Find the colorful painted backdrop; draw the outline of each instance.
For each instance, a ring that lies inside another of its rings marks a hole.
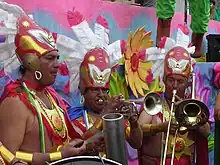
[[[34,0],[30,1],[24,0],[6,0],[6,2],[19,5],[28,13],[33,15],[35,21],[41,26],[53,32],[65,35],[75,40],[75,38],[67,21],[67,11],[75,8],[83,14],[93,30],[94,26],[94,23],[99,14],[103,15],[108,20],[110,31],[110,42],[123,39],[127,39],[128,34],[130,31],[134,32],[138,27],[145,26],[146,31],[152,31],[152,39],[155,40],[156,36],[156,29],[157,25],[156,20],[155,9],[151,8],[145,8],[118,3],[104,2],[100,0],[58,0],[54,1],[50,0]],[[213,116],[213,109],[216,91],[212,84],[213,76],[213,63],[199,63],[196,65],[197,83],[197,95],[209,106],[211,114],[210,120],[214,123]],[[54,86],[58,92],[64,96],[73,105],[79,104],[78,97],[73,96],[79,96],[78,93],[74,93],[64,94],[64,85],[69,81],[69,76],[59,75]],[[184,19],[184,15],[180,13],[176,13],[172,22],[171,35],[174,39],[176,36],[176,28],[178,24],[183,23]],[[210,21],[208,34],[220,33],[220,22]],[[210,159],[210,165],[213,165],[213,134],[209,137]],[[1,84],[7,83],[10,79],[10,77],[4,75],[4,71],[1,67],[0,78]],[[9,72],[10,76],[15,80],[18,76],[16,72],[17,68],[12,68]],[[204,38],[203,47],[204,54],[207,52],[207,40]],[[3,92],[4,85],[0,85],[0,92]],[[190,17],[188,17],[188,22],[190,22]]]

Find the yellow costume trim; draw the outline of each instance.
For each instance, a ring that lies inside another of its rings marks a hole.
[[[131,128],[130,127],[126,127],[125,131],[127,139],[129,136],[130,138],[130,132]]]
[[[142,127],[143,133],[150,133],[155,134],[159,132],[161,132],[160,129],[159,125],[157,124],[143,124]]]
[[[178,132],[175,140],[174,135],[170,135],[169,137],[168,146],[167,155],[168,155],[172,154],[172,150],[174,145],[175,145],[175,158],[177,158],[179,160],[183,155],[187,155],[191,156],[191,151],[190,147],[194,144],[194,141],[189,138],[188,137],[188,132],[182,135]],[[165,121],[167,121],[169,120],[170,110],[168,105],[166,101],[164,101],[163,106],[163,110],[164,108],[163,114]]]
[[[57,151],[61,151],[61,150],[63,147],[63,145],[59,145],[57,148]]]
[[[50,160],[51,162],[62,159],[62,156],[61,152],[53,152],[55,153],[51,153],[49,154]]]
[[[71,139],[70,139],[67,126],[66,125],[64,116],[63,111],[57,104],[56,102],[49,92],[46,92],[46,94],[49,100],[52,107],[52,109],[50,109],[45,105],[41,99],[36,96],[35,97],[35,102],[38,107],[40,110],[42,114],[46,119],[48,122],[50,126],[58,136],[59,136],[63,139],[65,139],[64,145],[65,144],[69,143]],[[52,150],[53,151],[57,151],[57,147],[56,149]]]
[[[2,157],[6,162],[10,164],[13,160],[15,157],[9,150],[2,145],[0,147],[0,152]]]
[[[55,132],[58,135],[62,138],[67,138],[68,140],[68,131],[67,127],[65,123],[64,115],[63,114],[58,106],[55,101],[49,93],[48,91],[46,94],[49,100],[51,105],[52,105],[52,109],[48,109],[48,107],[44,104],[40,98],[36,97],[37,103],[41,109],[41,112],[45,117],[48,121],[48,122]]]
[[[187,133],[183,135],[177,134],[176,140],[173,135],[170,135],[169,137],[168,148],[167,155],[168,155],[172,154],[172,150],[175,144],[175,156],[178,160],[180,159],[182,155],[187,155],[191,156],[191,148],[190,148],[194,143],[194,141],[188,138],[188,131]]]
[[[26,162],[27,162],[31,163],[33,159],[33,153],[27,153],[19,151],[17,151],[16,154],[16,158],[17,158]]]
[[[93,126],[97,129],[100,130],[102,130],[103,124],[103,122],[101,118],[98,118],[95,122]]]

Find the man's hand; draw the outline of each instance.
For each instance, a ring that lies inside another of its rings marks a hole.
[[[86,152],[86,144],[88,144],[84,141],[80,139],[75,139],[73,140],[63,148],[61,152],[62,152],[62,155],[64,158],[74,156],[80,155]]]
[[[104,108],[103,112],[106,113],[111,113],[118,112],[118,110],[123,103],[124,102],[123,100],[123,96],[121,95],[117,95],[119,96],[114,96],[109,98],[109,99],[106,100],[106,106]]]
[[[170,134],[173,134],[173,136],[178,128],[179,130],[179,124],[177,122],[173,121],[171,121],[170,126]],[[161,125],[161,130],[163,130],[163,132],[167,132],[168,128],[168,123],[170,122],[167,121],[165,122]]]
[[[93,153],[104,152],[105,150],[105,145],[104,136],[99,136],[93,140],[92,141],[87,143],[86,147],[86,151],[89,153]]]
[[[120,107],[118,112],[122,114],[123,114],[124,117],[127,121],[128,119],[130,123],[133,123],[137,121],[138,119],[138,112],[136,107],[135,104],[127,102],[124,102]]]

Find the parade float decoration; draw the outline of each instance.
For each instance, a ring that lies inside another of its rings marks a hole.
[[[163,60],[167,51],[180,42],[184,42],[188,51],[192,51],[193,48],[188,48],[190,41],[182,36],[185,36],[184,27],[177,27],[184,18],[184,14],[176,13],[173,19],[171,27],[171,38],[165,38],[164,37],[159,48],[154,48],[156,35],[156,20],[155,9],[149,8],[149,9],[117,3],[105,2],[98,0],[85,1],[81,0],[74,0],[69,3],[58,0],[56,4],[49,1],[45,2],[41,0],[32,2],[17,0],[6,0],[6,2],[19,5],[10,5],[0,1],[0,67],[0,81],[2,85],[0,87],[0,95],[3,91],[5,86],[9,81],[13,81],[19,77],[19,63],[15,57],[14,50],[14,37],[16,33],[16,19],[18,15],[24,13],[23,9],[42,27],[52,32],[56,40],[61,58],[61,62],[59,74],[53,87],[72,105],[80,106],[80,94],[78,90],[79,76],[79,66],[86,51],[97,46],[105,48],[108,52],[112,68],[112,72],[110,86],[110,95],[116,95],[120,93],[124,95],[126,99],[131,98],[141,98],[151,91],[163,91]],[[210,110],[210,122],[214,123],[213,113],[214,111],[215,97],[218,90],[213,85],[213,80],[215,76],[213,73],[214,63],[200,63],[196,62],[194,68],[196,75],[196,93],[197,97],[206,103]],[[214,21],[210,21],[209,28],[209,33],[220,33],[220,23]],[[210,165],[213,165],[213,130],[209,138],[210,160]],[[207,51],[206,40],[203,41],[203,53]],[[71,25],[68,21],[68,17],[71,18],[75,17]],[[72,11],[75,15],[68,15],[68,10]],[[131,155],[132,159],[136,159],[136,157]],[[182,38],[182,40],[178,39],[178,36]],[[177,38],[175,41],[172,38]],[[134,151],[130,150],[131,154]]]

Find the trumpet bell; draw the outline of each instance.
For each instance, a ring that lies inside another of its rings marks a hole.
[[[149,93],[148,96],[147,94],[144,100],[144,109],[147,114],[151,115],[155,115],[160,112],[162,111],[162,100],[159,94],[155,93],[151,92],[153,93]]]
[[[194,99],[186,99],[177,104],[175,111],[175,117],[178,123],[182,126],[190,126],[201,125],[201,120],[207,119],[208,122],[209,116],[209,110],[207,106],[202,102],[198,100]]]

